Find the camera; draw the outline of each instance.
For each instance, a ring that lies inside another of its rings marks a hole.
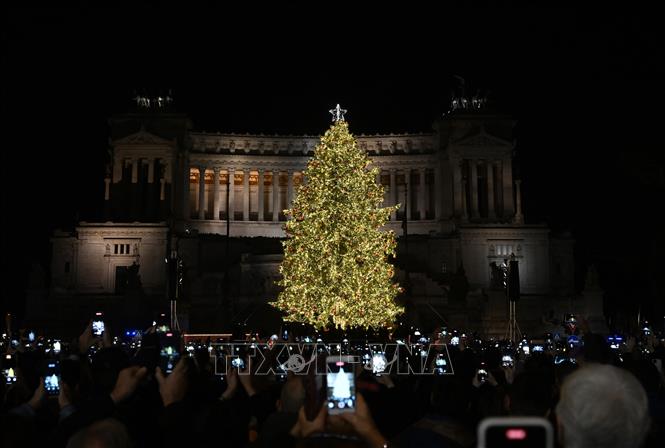
[[[332,415],[337,414],[355,411],[355,407],[356,395],[353,356],[330,356],[326,358],[327,372],[326,376],[327,386],[328,414]]]
[[[92,334],[99,337],[103,336],[105,330],[105,326],[103,318],[103,313],[101,312],[96,312],[92,324]]]

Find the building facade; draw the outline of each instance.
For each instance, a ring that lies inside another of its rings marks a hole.
[[[112,160],[104,180],[105,221],[97,223],[81,222],[73,233],[56,233],[53,237],[52,290],[55,295],[120,295],[138,265],[141,287],[152,296],[167,293],[165,259],[175,251],[184,261],[183,295],[190,301],[190,318],[195,328],[197,305],[202,310],[219,299],[225,277],[238,308],[265,303],[275,297],[281,246],[274,243],[284,236],[284,213],[297,193],[307,163],[319,141],[319,136],[254,135],[196,131],[187,116],[152,109],[110,118]],[[402,204],[386,226],[398,235],[398,263],[402,280],[407,271],[413,300],[445,308],[449,303],[451,276],[463,271],[471,295],[498,289],[499,266],[513,253],[519,261],[522,294],[543,298],[562,297],[573,293],[572,239],[554,238],[545,224],[526,224],[522,213],[520,180],[513,177],[513,119],[478,108],[456,109],[435,122],[431,133],[406,134],[356,135],[358,143],[381,171],[376,180],[385,187],[384,205]]]

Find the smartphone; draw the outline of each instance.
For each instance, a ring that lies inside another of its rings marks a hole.
[[[554,433],[551,423],[546,419],[539,417],[494,417],[483,419],[478,427],[477,439],[479,448],[508,448],[531,447],[554,448]]]
[[[8,385],[12,384],[16,382],[16,361],[12,354],[5,354],[2,365],[3,373],[5,380],[6,384]]]
[[[158,317],[156,321],[153,321],[153,326],[155,327],[155,331],[159,333],[166,333],[171,331],[169,319],[166,315],[165,313],[161,313]]]
[[[387,360],[385,354],[382,352],[375,352],[372,356],[371,361],[371,365],[372,371],[375,376],[380,376],[385,372],[387,365]]]
[[[94,336],[98,336],[99,337],[103,336],[105,330],[105,326],[103,318],[103,313],[101,312],[96,312],[92,324],[92,332]]]
[[[477,379],[480,383],[482,383],[486,382],[488,377],[488,373],[483,362],[480,366],[476,373]]]
[[[243,358],[235,356],[231,356],[231,365],[232,367],[240,370],[244,370],[245,368],[245,362]]]
[[[451,336],[450,344],[453,345],[459,345],[459,337],[457,336],[453,336],[452,338]]]
[[[179,339],[172,334],[174,333],[166,333],[161,344],[160,351],[160,369],[166,374],[171,374],[180,358],[179,345]]]
[[[435,375],[443,375],[447,372],[448,364],[446,359],[442,353],[436,355],[435,361],[434,372]]]
[[[328,414],[332,415],[349,412],[355,412],[356,390],[355,391],[354,356],[330,356],[326,358],[327,372],[326,376],[327,388]]]
[[[534,351],[532,352],[544,352],[544,347],[541,345],[534,345],[532,350]]]
[[[513,367],[514,363],[513,357],[510,355],[506,355],[502,356],[502,366],[505,367]]]
[[[52,396],[58,395],[60,391],[60,362],[57,360],[48,360],[46,371],[44,377],[44,385],[47,395]]]
[[[34,342],[35,340],[35,333],[32,331],[31,330],[28,334],[28,339],[30,342]]]

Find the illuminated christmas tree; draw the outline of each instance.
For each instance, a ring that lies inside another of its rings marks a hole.
[[[393,282],[394,268],[387,257],[394,256],[396,244],[394,232],[381,230],[392,211],[398,207],[381,207],[384,195],[383,186],[377,183],[378,167],[370,168],[371,162],[364,150],[359,148],[338,105],[333,111],[334,123],[322,138],[304,172],[306,183],[299,187],[291,209],[284,212],[289,217],[285,227],[287,238],[283,243],[284,258],[280,268],[282,279],[278,284],[284,288],[274,305],[285,313],[285,321],[308,323],[316,328],[378,328],[390,326],[403,309],[394,302],[401,289]]]

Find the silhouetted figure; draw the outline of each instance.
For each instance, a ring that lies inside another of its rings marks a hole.
[[[468,280],[465,274],[465,270],[461,264],[458,270],[453,277],[451,284],[450,293],[450,297],[452,301],[457,302],[464,302],[466,298],[469,288]]]
[[[127,280],[127,284],[128,290],[140,290],[141,286],[141,282],[139,274],[140,265],[135,262],[133,262],[131,266],[128,267]]]

